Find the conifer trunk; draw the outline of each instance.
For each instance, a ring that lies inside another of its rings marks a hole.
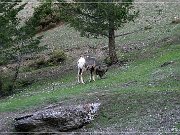
[[[2,92],[2,86],[1,75],[0,78],[0,92]]]
[[[18,57],[17,60],[17,64],[15,69],[15,73],[12,80],[12,87],[11,85],[13,91],[15,88],[15,84],[19,74],[19,70],[21,65],[22,56],[19,54],[20,55],[16,57]]]
[[[109,27],[110,25],[109,30],[109,38],[108,36],[109,40],[108,46],[109,50],[109,54],[110,62],[112,64],[114,64],[118,62],[118,60],[115,47],[115,31],[113,27],[114,27],[113,24],[112,20],[111,22],[110,20],[109,25],[110,23]]]

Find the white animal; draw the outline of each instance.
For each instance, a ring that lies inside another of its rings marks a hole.
[[[77,63],[78,67],[78,83],[80,83],[80,82],[84,84],[84,82],[82,76],[83,72],[85,69],[85,62],[86,64],[85,59],[83,56],[81,56]]]
[[[78,61],[77,63],[78,69],[78,83],[83,83],[84,85],[84,81],[82,76],[84,71],[87,70],[89,70],[91,75],[90,77],[90,81],[95,81],[95,75],[99,75],[100,78],[102,78],[102,77],[107,71],[107,67],[104,67],[100,65],[99,64],[94,57],[86,56],[87,57],[81,56]]]

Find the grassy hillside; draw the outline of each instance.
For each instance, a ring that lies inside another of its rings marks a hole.
[[[174,44],[157,48],[159,53],[155,55],[151,58],[139,59],[122,67],[116,66],[111,68],[107,74],[107,78],[101,80],[97,79],[97,81],[92,83],[86,82],[86,85],[80,85],[76,83],[74,72],[68,74],[61,79],[53,81],[40,82],[31,86],[21,93],[12,96],[1,101],[0,106],[0,112],[24,110],[45,106],[51,103],[62,103],[63,105],[93,102],[102,102],[102,107],[97,118],[93,123],[81,130],[84,131],[114,131],[112,132],[121,131],[140,131],[144,132],[151,131],[171,131],[172,128],[175,131],[179,130],[179,123],[180,105],[179,76],[180,56],[179,52],[180,48],[180,44]],[[161,67],[164,63],[171,61],[173,62],[169,64]],[[89,78],[86,75],[86,80]]]
[[[107,73],[107,78],[101,80],[97,79],[97,81],[92,83],[86,82],[85,86],[77,84],[76,76],[76,72],[72,71],[67,73],[64,77],[57,80],[46,80],[43,82],[39,82],[25,89],[25,92],[23,91],[8,98],[1,100],[1,106],[0,111],[11,111],[20,109],[25,108],[29,108],[29,106],[33,107],[34,105],[43,104],[41,103],[51,102],[51,100],[58,101],[62,99],[66,98],[70,96],[77,96],[80,94],[86,94],[94,92],[100,92],[107,91],[111,92],[115,91],[126,92],[145,92],[150,90],[154,91],[158,90],[166,91],[168,90],[175,91],[179,89],[178,84],[179,79],[179,75],[180,56],[179,52],[180,48],[179,44],[175,44],[171,45],[168,45],[161,48],[156,48],[156,52],[160,52],[151,58],[142,58],[128,64],[122,67],[116,65],[115,67],[111,67]],[[161,67],[165,62],[169,62],[172,61],[168,66]],[[85,79],[88,80],[88,76],[87,73]],[[136,57],[137,54],[134,54],[134,57]],[[145,56],[146,52],[143,52]],[[150,49],[146,51],[150,51]]]
[[[117,32],[117,34],[129,32],[142,28],[149,27],[150,29],[145,30],[122,37],[116,38],[117,50],[118,56],[120,60],[130,60],[126,65],[114,65],[109,68],[105,79],[98,79],[94,82],[88,82],[89,74],[85,74],[86,85],[78,84],[76,77],[77,73],[76,69],[67,72],[57,79],[45,79],[35,83],[25,88],[23,88],[21,92],[0,100],[0,119],[3,121],[7,121],[11,122],[17,113],[29,112],[51,105],[61,104],[62,105],[69,105],[93,102],[101,102],[101,107],[97,117],[92,123],[76,131],[79,132],[128,132],[132,133],[136,132],[157,133],[178,133],[180,130],[180,83],[179,85],[180,77],[180,24],[170,24],[175,16],[180,16],[180,5],[176,3],[136,3],[136,6],[141,10],[139,18],[134,23],[128,24]],[[107,45],[107,40],[103,38],[97,39],[88,39],[79,36],[77,32],[67,26],[61,26],[43,33],[44,37],[41,43],[49,45],[49,48],[59,48],[63,49],[68,48],[80,47],[89,45],[92,46],[100,45],[105,46]],[[1,124],[0,126],[0,131],[3,131]],[[159,12],[162,14],[159,16]]]
[[[175,17],[179,17],[180,15],[180,5],[175,2],[178,2],[174,0],[170,2],[168,0],[163,3],[159,0],[157,3],[157,0],[150,1],[145,1],[135,0],[135,7],[140,10],[140,13],[138,18],[133,22],[127,24],[122,28],[118,28],[120,29],[116,32],[116,36],[123,33],[132,32],[136,30],[142,29],[146,29],[139,32],[125,36],[116,38],[116,42],[117,46],[122,46],[125,44],[140,44],[147,45],[155,41],[177,34],[176,30],[178,26],[176,25],[172,25],[171,23],[174,18]],[[72,28],[67,27],[69,26],[65,26],[63,27],[58,27],[52,30],[46,31],[48,32],[42,33],[45,36],[42,40],[41,44],[46,44],[51,48],[63,48],[61,49],[79,47],[90,45],[88,46],[95,46],[99,45],[103,46],[107,46],[108,42],[108,39],[101,37],[97,38],[99,39],[81,37],[79,36],[79,32],[76,31]]]

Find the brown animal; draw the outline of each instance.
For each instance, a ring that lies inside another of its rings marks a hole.
[[[89,70],[90,72],[90,81],[93,81],[91,80],[95,81],[95,75],[99,75],[100,78],[102,79],[102,78],[107,71],[108,70],[106,66],[102,66],[98,63],[94,57],[88,56],[81,56],[78,61],[77,66],[78,64],[78,82],[80,83],[84,83],[83,78],[82,76],[84,71]]]

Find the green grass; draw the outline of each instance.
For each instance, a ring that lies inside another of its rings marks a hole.
[[[69,105],[90,102],[102,102],[101,107],[97,118],[90,124],[84,127],[84,129],[80,129],[81,132],[86,131],[95,132],[93,131],[107,132],[111,131],[116,132],[122,131],[126,132],[137,131],[145,132],[152,131],[158,132],[161,131],[165,132],[175,128],[177,130],[180,126],[178,116],[179,116],[180,98],[180,86],[179,82],[180,76],[180,46],[179,41],[175,42],[160,41],[168,37],[172,38],[175,37],[180,38],[180,24],[174,25],[170,24],[174,16],[177,16],[180,11],[179,5],[175,3],[147,3],[138,4],[137,5],[141,10],[139,18],[133,23],[129,23],[123,28],[117,31],[117,34],[129,32],[145,27],[150,24],[151,29],[122,37],[115,38],[117,47],[127,44],[135,43],[139,44],[144,43],[143,50],[136,50],[126,53],[118,52],[119,59],[130,60],[129,64],[122,67],[118,66],[112,67],[108,70],[106,78],[101,80],[97,78],[96,82],[88,82],[89,77],[87,73],[85,77],[86,84],[77,84],[76,75],[77,71],[71,71],[63,75],[63,77],[56,79],[46,79],[42,81],[34,83],[30,86],[26,88],[21,92],[0,100],[0,112],[12,112],[35,109],[55,103],[63,102],[63,105],[70,104]],[[106,38],[94,39],[89,39],[80,37],[78,32],[67,26],[63,26],[50,30],[44,33],[44,37],[41,44],[47,44],[53,48],[71,48],[75,47],[80,48],[87,45],[94,46],[99,45],[106,46],[108,42]],[[162,64],[169,61],[173,61],[173,63],[161,68]],[[161,16],[158,16],[156,10],[163,9]]]
[[[121,93],[117,93],[112,96],[108,95],[107,95],[103,98],[100,100],[106,100],[102,107],[98,116],[93,123],[87,126],[87,127],[89,131],[93,131],[94,129],[98,130],[100,130],[95,128],[97,124],[101,128],[101,132],[107,129],[107,127],[111,127],[111,131],[126,131],[127,133],[128,126],[142,132],[146,132],[151,128],[155,128],[160,126],[164,127],[163,126],[160,122],[161,121],[161,117],[155,117],[158,115],[162,115],[163,118],[169,119],[168,112],[176,108],[176,104],[180,102],[176,101],[180,96],[179,97],[180,92],[176,91],[165,94],[165,92],[149,91],[145,91],[137,92],[135,88],[134,91],[136,91],[136,92],[130,92],[126,94]],[[179,126],[174,123],[170,126]],[[173,118],[173,116],[170,117]],[[173,114],[176,115],[178,114]]]
[[[136,93],[147,91],[152,91],[179,90],[179,82],[169,75],[175,75],[179,74],[180,57],[179,50],[180,50],[179,45],[173,46],[172,44],[171,46],[165,47],[159,49],[160,53],[152,58],[148,59],[142,59],[135,61],[131,63],[127,66],[122,68],[122,67],[111,68],[107,73],[107,78],[100,80],[99,79],[95,82],[89,83],[84,84],[86,85],[80,85],[76,83],[76,74],[72,71],[71,73],[67,73],[64,77],[58,80],[45,80],[44,82],[40,82],[36,83],[29,87],[24,91],[2,100],[1,99],[0,106],[0,112],[9,111],[13,111],[35,107],[48,104],[49,103],[61,101],[65,99],[69,99],[73,97],[77,97],[77,98],[82,96],[86,97],[87,93],[91,93],[95,92],[102,93],[105,91],[125,93],[128,92],[138,92]],[[166,67],[160,67],[163,63],[168,61],[175,61],[175,64],[171,65],[167,65]],[[87,73],[85,79],[89,79]],[[160,74],[164,77],[159,77],[158,74]],[[128,86],[124,87],[127,82]]]

